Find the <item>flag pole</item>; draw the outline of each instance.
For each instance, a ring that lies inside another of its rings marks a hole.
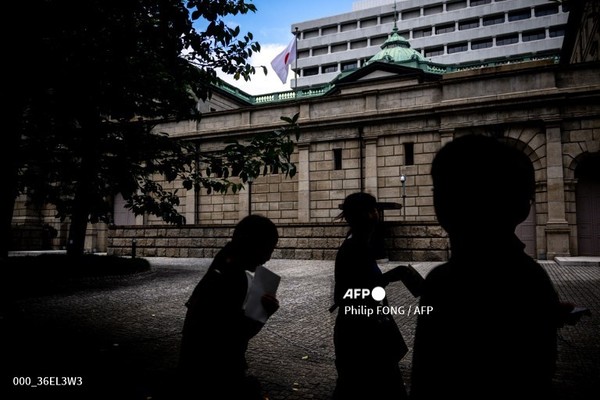
[[[294,80],[294,92],[297,88],[297,62],[298,56],[297,58],[298,52],[297,48],[298,34],[298,27],[295,27],[295,40],[296,44],[295,49],[295,55]]]

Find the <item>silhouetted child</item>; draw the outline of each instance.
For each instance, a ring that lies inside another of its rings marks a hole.
[[[334,331],[335,363],[338,375],[334,396],[334,400],[359,399],[405,399],[407,395],[398,363],[408,350],[396,323],[391,315],[378,315],[376,307],[387,304],[386,300],[377,301],[371,295],[354,297],[348,295],[348,290],[359,289],[367,289],[371,291],[376,287],[385,287],[389,282],[399,280],[412,273],[410,267],[400,266],[383,274],[377,264],[371,238],[379,218],[376,199],[372,195],[360,192],[349,195],[344,201],[341,217],[345,219],[350,227],[347,237],[338,250],[335,262],[335,280],[334,297],[335,305],[332,309],[338,308]]]
[[[196,287],[186,305],[188,307],[183,330],[180,359],[181,392],[185,398],[204,399],[262,399],[258,382],[246,375],[247,366],[245,355],[249,340],[259,332],[263,324],[247,317],[243,309],[249,286],[249,277],[246,271],[254,272],[256,268],[269,260],[278,241],[277,227],[267,218],[257,215],[251,215],[241,220],[234,229],[232,238],[216,256],[208,270]],[[265,295],[262,303],[270,316],[279,306],[275,296]]]
[[[555,365],[557,328],[559,324],[559,299],[549,277],[543,268],[524,252],[524,246],[515,235],[515,227],[527,218],[535,192],[535,178],[532,163],[524,153],[493,138],[477,135],[468,135],[456,139],[444,146],[435,157],[432,166],[434,205],[438,220],[449,235],[451,250],[450,261],[434,269],[427,275],[419,305],[432,307],[432,312],[418,317],[415,339],[410,396],[412,400],[452,398],[462,399],[517,398],[549,399]]]

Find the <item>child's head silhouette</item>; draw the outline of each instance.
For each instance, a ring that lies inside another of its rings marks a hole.
[[[249,264],[253,268],[264,263],[269,260],[277,244],[279,237],[278,231],[276,226],[269,218],[256,214],[252,214],[239,221],[234,230],[231,242],[234,247]]]
[[[532,163],[526,155],[514,147],[490,137],[479,135],[469,135],[460,137],[445,145],[435,156],[431,171],[434,189],[434,204],[438,220],[444,229],[451,235],[473,236],[483,234],[504,235],[515,230],[516,226],[527,218],[535,192],[535,178]]]
[[[351,228],[361,230],[368,230],[373,228],[378,220],[377,201],[375,197],[370,194],[363,192],[357,192],[351,194],[346,197],[342,206],[342,212],[338,217],[346,220]]]

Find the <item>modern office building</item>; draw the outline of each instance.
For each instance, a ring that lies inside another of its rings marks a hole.
[[[291,87],[302,88],[329,83],[340,73],[364,66],[367,60],[379,51],[396,22],[400,35],[409,42],[411,46],[425,57],[436,63],[466,66],[493,62],[504,63],[516,60],[543,58],[557,56],[561,48],[569,11],[567,5],[547,0],[367,0],[354,2],[353,11],[337,15],[293,24],[290,29],[297,34],[298,59],[295,67],[296,75]]]

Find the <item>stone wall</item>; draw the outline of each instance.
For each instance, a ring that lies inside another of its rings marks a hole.
[[[185,257],[212,258],[229,240],[233,231],[234,225],[209,226],[193,225],[179,228],[172,226],[138,226],[114,227],[109,229],[108,244],[108,254],[122,256],[132,256],[135,239],[135,255],[141,257]],[[440,261],[448,258],[448,242],[445,234],[441,227],[434,223],[405,223],[385,222],[382,228],[387,258],[402,261]],[[282,224],[278,226],[280,239],[272,258],[281,259],[300,259],[333,260],[347,232],[347,226],[342,223],[331,223],[329,224]]]

